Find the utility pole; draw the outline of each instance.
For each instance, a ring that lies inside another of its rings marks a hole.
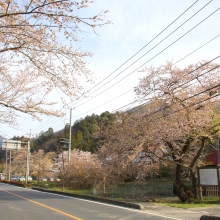
[[[68,155],[68,174],[69,172],[70,167],[71,155],[71,125],[72,111],[72,107],[70,110],[70,117],[69,132],[69,140]]]
[[[27,145],[27,150],[26,165],[26,175],[25,182],[27,185],[29,174],[29,159],[30,147],[30,143],[28,140]]]
[[[10,179],[8,179],[8,173],[7,160],[8,160],[7,156],[8,158],[7,154],[7,150],[5,150],[6,155],[4,156],[6,157],[5,162],[5,169],[6,179],[10,181]]]
[[[28,141],[27,144],[27,151],[26,166],[26,174],[25,183],[27,184],[29,176],[29,167],[30,153],[30,141]],[[28,139],[31,139],[31,129],[30,132],[30,138]]]
[[[9,170],[8,175],[9,181],[10,183],[11,175],[11,150],[9,150]]]

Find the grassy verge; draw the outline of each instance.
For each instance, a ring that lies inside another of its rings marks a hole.
[[[177,198],[179,197],[172,197],[168,196],[162,197],[147,196],[144,201],[145,202],[149,202],[163,205],[172,207],[188,209],[189,208],[202,208],[207,207],[205,208],[213,207],[219,205],[219,197],[205,197],[200,201],[196,201],[188,203],[183,203]],[[68,187],[64,187],[64,191],[63,188],[62,190],[61,183],[47,182],[40,182],[40,187],[49,189],[60,192],[64,192],[81,195],[87,195],[92,196],[94,190],[90,189],[69,189]],[[109,196],[106,196],[105,196],[101,193],[97,194],[98,197],[108,198],[120,201],[123,201],[137,203],[144,202],[139,199],[132,197],[133,198],[126,197],[126,198],[122,195],[125,191],[125,189],[123,185],[119,186],[120,189],[122,186],[122,189],[118,190],[122,193],[116,193],[112,195],[110,191],[110,195],[108,195],[108,193],[105,194]],[[159,186],[157,189],[158,193],[162,190],[163,192],[165,189],[163,186],[160,190]],[[128,183],[127,188],[128,189],[129,188],[129,184]],[[144,189],[144,185],[141,185],[143,188]]]
[[[213,207],[217,205],[219,205],[219,197],[205,197],[201,200],[203,201],[198,201],[182,203],[177,197],[166,197],[168,198],[164,198],[156,199],[154,203],[157,203],[165,205],[172,207],[188,209],[189,208],[202,208],[207,207],[205,208]]]
[[[92,190],[90,189],[79,189],[75,190],[69,189],[65,187],[64,190],[64,192],[69,193],[81,195],[92,195]],[[56,191],[58,192],[62,192],[63,191],[62,188],[58,187],[54,187],[50,189]]]
[[[75,194],[78,194],[91,195],[93,191],[91,190],[93,189],[71,189],[68,187],[64,186],[64,188],[63,189],[62,184],[61,182],[49,181],[39,181],[39,185],[37,181],[33,181],[32,184],[32,186],[39,187],[46,189],[55,191],[59,192],[63,192]]]

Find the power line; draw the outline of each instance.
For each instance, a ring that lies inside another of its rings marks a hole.
[[[80,105],[84,104],[89,101],[95,98],[99,95],[111,88],[115,85],[122,81],[123,80],[136,71],[144,65],[153,59],[167,49],[183,37],[198,26],[199,25],[207,19],[212,15],[218,11],[219,9],[219,8],[216,10],[200,22],[195,26],[192,28],[187,32],[171,44],[161,51],[156,55],[152,58],[139,67],[134,71],[129,74],[122,79],[106,89],[100,93],[95,96],[91,98],[85,102],[75,107],[82,106]]]
[[[212,0],[210,1],[200,9],[184,22],[168,35],[164,38],[158,43],[144,54],[127,67],[125,69],[118,73],[118,74],[108,81],[103,85],[91,93],[90,95],[94,93],[102,88],[114,79],[124,72],[136,63],[145,56],[151,51],[154,49],[160,44],[174,33],[185,24],[190,20],[203,9],[209,4],[214,0]],[[171,46],[172,44],[166,48],[158,54],[145,63],[123,78],[116,83],[109,87],[110,88],[117,84],[126,78],[130,75],[137,71],[139,69],[144,65],[153,59],[158,55]],[[84,104],[98,96],[107,90],[109,89],[107,89],[99,93],[95,96],[89,99],[81,104],[77,105],[76,107],[80,106]],[[187,33],[180,38],[180,39],[188,33],[187,31]],[[200,23],[198,25],[193,28],[193,29],[199,25]],[[201,24],[203,22],[202,20]],[[175,41],[175,42],[173,44],[177,42]],[[208,17],[205,19],[206,20]],[[189,31],[190,32],[192,29]]]
[[[220,56],[218,56],[209,61],[198,67],[194,70],[189,73],[186,74],[190,74],[200,68],[215,60],[220,57]],[[200,47],[193,51],[199,50],[198,49],[205,45],[208,45],[206,44],[217,38],[219,35],[217,36],[206,43],[204,44]],[[185,59],[188,55],[189,56],[189,54],[183,58],[181,60]],[[179,62],[178,60],[176,63]],[[191,52],[190,54],[192,54]],[[139,105],[138,107],[140,107]],[[136,106],[135,108],[137,108]]]
[[[175,19],[167,26],[158,34],[151,40],[139,50],[131,57],[127,60],[121,65],[106,77],[93,87],[88,91],[90,91],[100,84],[118,70],[134,57],[140,52],[147,46],[152,42],[159,36],[174,23],[183,15],[198,2],[198,0],[196,1],[191,5]],[[45,125],[45,123],[39,127],[44,127],[44,126],[49,123],[52,123],[50,122],[46,123]],[[79,100],[79,101],[75,103],[75,105],[80,102],[83,100]],[[53,117],[50,117],[50,119],[48,121],[51,119],[53,120],[51,121],[53,121],[57,118],[52,119]],[[90,94],[90,95],[94,93],[94,92]],[[83,105],[85,103],[84,101]],[[211,1],[208,3],[209,4]]]
[[[195,94],[189,97],[182,100],[181,101],[183,102],[188,100],[192,98],[202,94],[203,93],[207,92],[213,89],[220,87],[220,84],[218,84],[214,86],[205,90]],[[144,116],[145,117],[147,117],[157,113],[163,111],[168,108],[170,107],[168,106],[167,106],[163,108],[153,112],[149,114]],[[196,104],[191,104],[193,105],[189,105],[187,108],[188,108],[192,106]],[[200,102],[196,103],[199,104],[200,104]],[[219,93],[218,96],[220,95]],[[211,96],[210,98],[212,98]],[[185,108],[187,107],[183,107]]]
[[[188,54],[184,57],[174,63],[174,65],[178,63],[192,54],[200,49],[205,46],[209,43],[211,42],[220,36],[220,34],[219,34],[213,38],[201,46],[196,49],[190,53]]]
[[[220,56],[218,56],[209,61],[198,67],[194,70],[186,74],[190,74],[200,68],[215,60],[220,57]],[[219,35],[217,35],[217,36],[213,38],[209,41],[204,44],[195,50],[194,51],[194,52],[201,48],[202,46],[206,45],[212,41],[212,40],[216,39]],[[191,51],[191,53],[184,57],[179,60],[179,61],[175,62],[176,63],[180,61],[181,60],[185,59],[187,57],[193,53]],[[141,105],[134,107],[137,108],[144,105],[144,104]],[[117,110],[121,109],[122,108],[126,106],[124,106],[118,109]],[[130,104],[125,105],[127,106]],[[113,112],[116,111],[115,109]],[[131,104],[134,102],[130,103]],[[130,111],[133,109],[129,110]],[[91,109],[90,111],[92,111]],[[83,115],[82,113],[81,115]],[[35,130],[36,132],[36,129]]]
[[[182,58],[174,63],[173,65],[175,65],[192,54],[208,44],[209,43],[216,39],[216,38],[220,36],[220,34],[219,34],[213,38],[212,39],[208,41],[204,44],[197,48],[193,51]],[[220,57],[220,56],[218,56],[209,61],[203,64],[203,65],[188,73],[187,74],[187,75],[190,74],[200,68],[208,64],[209,63],[210,63]],[[133,104],[133,102],[129,103],[128,104],[117,109],[112,111],[113,112],[117,111],[125,107],[131,105],[129,104]],[[145,105],[143,104],[140,105],[133,108],[135,108]]]
[[[219,7],[218,9],[217,9],[212,13],[196,25],[180,37],[172,43],[166,47],[161,51],[154,56],[146,62],[127,75],[120,80],[115,83],[106,89],[99,93],[95,96],[86,101],[79,105],[78,105],[74,107],[78,107],[82,105],[95,98],[104,92],[105,92],[122,81],[129,76],[145,65],[159,55],[174,44],[190,32],[206,20],[220,9]]]
[[[175,19],[167,26],[152,39],[140,49],[132,56],[128,59],[122,64],[107,76],[103,79],[90,89],[89,90],[88,92],[92,90],[108,78],[123,66],[129,61],[133,58],[139,53],[152,42],[166,30],[174,23],[183,15],[199,1],[200,0],[195,1],[192,5],[191,5]],[[206,4],[209,4],[212,0],[208,3]],[[92,95],[94,93],[93,91]],[[76,102],[75,104],[77,104]]]
[[[88,111],[74,117],[77,117],[85,114],[98,108],[106,104],[111,102],[124,95],[133,90],[133,88],[129,90],[118,96],[114,98],[109,101],[105,102],[105,103],[94,108]]]
[[[206,99],[200,101],[196,103],[192,103],[191,105],[187,106],[182,109],[177,110],[162,117],[166,117],[172,114],[174,114],[178,112],[191,107],[202,103],[206,101],[210,100],[219,96],[220,96],[220,94],[217,94],[213,96]],[[220,84],[219,85],[220,87]]]
[[[184,83],[183,83],[177,87],[175,88],[174,89],[174,90],[181,87],[186,84],[212,71],[220,67],[220,65],[218,66],[217,66],[206,72],[201,74],[202,75],[197,76],[194,78]],[[131,91],[132,90],[128,90],[128,91],[118,96],[107,102],[102,104],[103,105],[98,106],[95,108],[76,116],[74,117],[78,117],[94,110],[108,103],[113,101],[127,93]],[[219,55],[218,57],[214,58],[213,59],[209,61],[204,64],[200,65],[199,67],[194,70],[189,72],[190,73],[184,74],[187,75],[194,72],[195,71],[213,61],[219,57],[220,57]],[[123,108],[132,104],[133,104],[138,101],[142,100],[144,99],[142,98],[139,99],[134,101],[133,102],[126,105],[113,111],[114,112],[115,112],[121,109],[122,108]],[[139,108],[140,108],[140,105],[138,106],[134,107],[136,108],[131,109],[128,111],[126,112],[134,111],[134,109]],[[145,103],[141,105],[142,106],[146,105],[146,102]],[[146,100],[146,99],[144,100],[145,102]],[[148,98],[151,99],[153,98]]]
[[[208,72],[202,73],[202,74],[191,79],[184,83],[183,83],[175,88],[174,87],[173,91],[176,89],[180,88],[185,85],[194,80],[197,79],[202,76],[220,67],[220,65],[219,65],[215,67],[210,70],[206,71]],[[188,75],[194,72],[200,68],[201,68],[211,62],[220,57],[220,56],[218,56],[213,59],[205,63],[198,67],[194,70],[189,72],[190,73],[185,74],[184,76]],[[128,112],[135,111],[133,110],[138,109],[145,106],[148,102],[145,102],[145,103],[135,107],[127,111]],[[112,111],[114,112],[117,110]]]
[[[123,106],[118,108],[111,112],[116,112],[124,108],[125,107],[127,107],[131,105],[137,103],[135,102],[142,101],[147,101],[145,100],[147,99],[143,100],[143,98],[141,98],[139,99],[134,101]],[[152,98],[148,98],[148,100],[150,99]],[[142,104],[138,106],[144,105]],[[145,103],[144,102],[144,104],[145,104]],[[136,108],[136,107],[135,106],[135,108]]]

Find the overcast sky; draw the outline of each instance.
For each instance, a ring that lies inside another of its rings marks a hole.
[[[84,35],[84,39],[75,46],[85,51],[90,51],[94,54],[92,58],[88,59],[89,67],[94,74],[95,84],[88,86],[88,90],[94,86],[110,74],[110,76],[92,90],[93,93],[89,95],[87,99],[73,103],[70,107],[75,108],[72,112],[72,124],[77,120],[93,113],[99,114],[105,111],[113,111],[132,102],[135,98],[132,88],[138,84],[138,80],[144,75],[138,71],[144,67],[157,66],[163,65],[168,61],[176,62],[192,52],[192,54],[175,65],[182,67],[203,60],[210,60],[220,55],[220,37],[216,37],[220,34],[220,10],[216,11],[220,6],[220,0],[201,0],[197,1],[191,0],[138,0],[134,1],[128,0],[95,0],[91,7],[87,8],[84,13],[93,15],[103,10],[109,10],[106,16],[113,23],[97,29],[97,35],[91,32]],[[67,108],[67,115],[62,118],[53,118],[43,117],[43,122],[33,121],[29,115],[22,114],[18,122],[21,128],[17,129],[10,128],[6,125],[1,125],[2,134],[7,138],[24,135],[27,136],[31,129],[34,136],[42,131],[46,131],[51,126],[55,131],[60,130],[69,122],[69,111]],[[161,34],[159,33],[191,6],[193,5],[189,10]],[[142,50],[122,67],[115,71],[119,67],[126,61],[142,48]],[[172,32],[185,22],[186,23],[172,34]],[[200,49],[193,53],[193,51],[205,44],[208,43]],[[220,63],[220,58],[215,61]],[[200,12],[197,11],[204,7]],[[160,34],[156,39],[153,38]],[[209,18],[203,21],[208,16]]]

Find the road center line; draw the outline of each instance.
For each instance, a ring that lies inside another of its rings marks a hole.
[[[74,219],[77,220],[82,220],[82,219],[75,216],[71,215],[67,213],[51,207],[35,201],[24,197],[18,195],[13,193],[6,190],[0,189],[1,190],[15,196],[23,199],[36,204],[48,209],[52,210],[59,213]]]

